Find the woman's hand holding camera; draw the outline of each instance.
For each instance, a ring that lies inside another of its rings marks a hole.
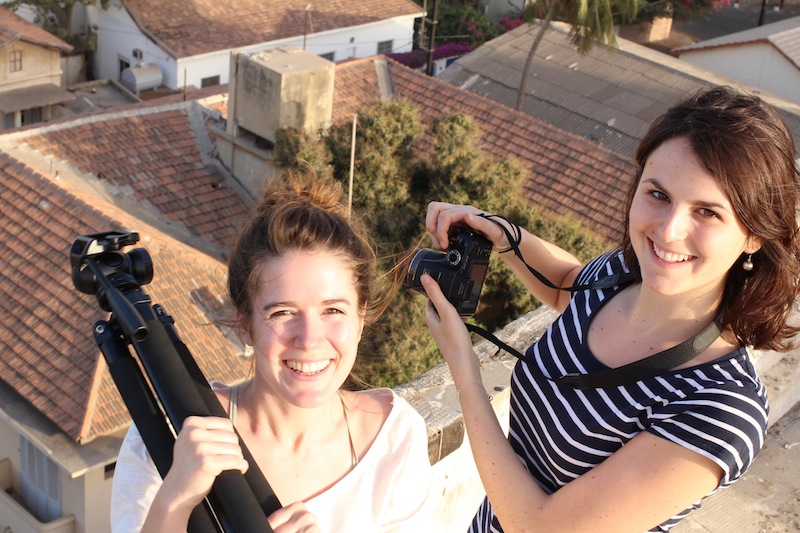
[[[439,249],[445,249],[448,245],[448,231],[452,225],[460,223],[465,224],[484,235],[491,242],[494,250],[503,250],[509,247],[509,243],[505,233],[496,221],[490,220],[479,215],[486,213],[472,206],[456,205],[443,202],[429,202],[426,217],[426,229],[432,236],[433,246]]]
[[[454,307],[447,299],[436,281],[429,274],[423,274],[420,279],[423,287],[429,299],[426,310],[426,321],[431,334],[438,346],[450,368],[454,381],[457,385],[471,381],[480,381],[480,371],[477,357],[473,349],[472,340],[462,318]]]

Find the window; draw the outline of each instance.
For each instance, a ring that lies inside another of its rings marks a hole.
[[[130,68],[130,62],[124,59],[120,58],[119,59],[119,67],[118,80],[116,81],[121,81],[122,77],[122,73],[127,69]]]
[[[49,522],[61,517],[61,484],[59,467],[43,452],[32,443],[23,437],[20,438],[21,479],[22,498],[41,522]]]
[[[10,129],[16,127],[16,114],[12,112],[13,113],[3,113],[2,122],[2,129]]]
[[[22,50],[12,50],[10,56],[10,72],[17,72],[22,71]]]
[[[333,62],[335,57],[335,52],[330,52],[328,53],[320,54],[320,58],[321,57],[328,60]]]
[[[377,52],[379,54],[391,54],[393,50],[393,40],[386,41],[382,41],[378,43]]]
[[[220,83],[220,75],[204,78],[201,79],[201,88],[203,88],[215,85],[219,85]]]
[[[26,125],[36,123],[42,121],[42,107],[36,107],[21,111],[21,125]]]

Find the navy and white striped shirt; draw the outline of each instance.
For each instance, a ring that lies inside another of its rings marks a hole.
[[[629,385],[596,389],[574,389],[549,380],[570,373],[587,373],[608,368],[594,357],[586,343],[590,317],[603,303],[621,290],[619,285],[599,290],[593,289],[575,293],[568,308],[526,353],[526,361],[518,362],[512,374],[509,441],[532,475],[548,494],[592,469],[642,431],[647,431],[685,447],[713,460],[725,471],[719,488],[729,485],[747,470],[764,443],[768,414],[767,391],[758,378],[745,347],[715,361],[641,380]],[[624,269],[620,250],[615,250],[592,260],[580,273],[576,284],[586,284]],[[482,503],[469,532],[502,532],[488,499]],[[692,510],[700,506],[696,504],[650,531],[667,531]]]

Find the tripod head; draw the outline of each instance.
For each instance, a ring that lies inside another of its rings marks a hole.
[[[148,252],[143,248],[137,248],[125,253],[121,249],[139,242],[139,233],[111,231],[101,233],[80,236],[74,241],[70,251],[70,260],[73,284],[77,290],[86,294],[94,294],[101,309],[114,313],[121,328],[130,338],[141,341],[147,336],[147,325],[130,301],[124,295],[153,280],[153,262]]]
[[[149,253],[143,248],[137,248],[125,253],[121,252],[122,248],[135,244],[139,241],[139,233],[110,231],[106,232],[79,236],[74,242],[70,251],[70,257],[73,283],[77,290],[86,294],[97,294],[102,309],[111,311],[103,298],[103,286],[99,277],[113,278],[115,274],[130,276],[133,283],[144,286],[153,280],[153,264]],[[92,263],[98,268],[91,268]]]

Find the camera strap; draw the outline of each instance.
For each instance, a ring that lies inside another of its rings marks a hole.
[[[577,389],[607,388],[625,385],[667,372],[689,361],[707,349],[721,334],[719,316],[696,335],[676,346],[623,366],[585,374],[572,373],[548,379],[562,385]],[[534,361],[498,338],[494,335],[476,325],[467,323],[467,329],[485,338],[494,344],[500,349],[504,350],[530,365],[535,366]]]
[[[720,336],[722,311],[718,316],[700,332],[676,346],[622,366],[585,374],[572,373],[549,379],[562,385],[578,389],[605,388],[625,385],[667,372],[691,360],[704,351]],[[558,287],[526,263],[519,249],[522,234],[519,226],[504,217],[497,215],[480,214],[498,224],[506,234],[511,247],[503,252],[513,250],[515,254],[535,277],[548,287],[575,292],[591,289],[599,290],[615,286],[625,286],[635,281],[634,275],[628,272],[617,273],[595,280],[588,284],[578,285],[566,288]],[[502,349],[534,367],[534,361],[499,339],[493,334],[475,325],[466,323],[467,329],[483,337]],[[493,219],[502,219],[508,223],[514,234],[504,225]]]
[[[480,213],[479,216],[495,223],[503,230],[509,242],[510,247],[497,253],[505,253],[511,251],[516,255],[525,266],[531,274],[535,276],[541,283],[553,289],[574,292],[578,292],[589,289],[595,289],[600,290],[617,285],[624,286],[636,281],[634,275],[629,272],[614,273],[606,277],[595,280],[587,284],[575,285],[568,287],[560,287],[554,284],[542,274],[527,264],[519,248],[522,237],[522,233],[520,228],[517,224],[503,216],[499,215]],[[511,229],[500,223],[497,219],[505,221],[509,225]]]

